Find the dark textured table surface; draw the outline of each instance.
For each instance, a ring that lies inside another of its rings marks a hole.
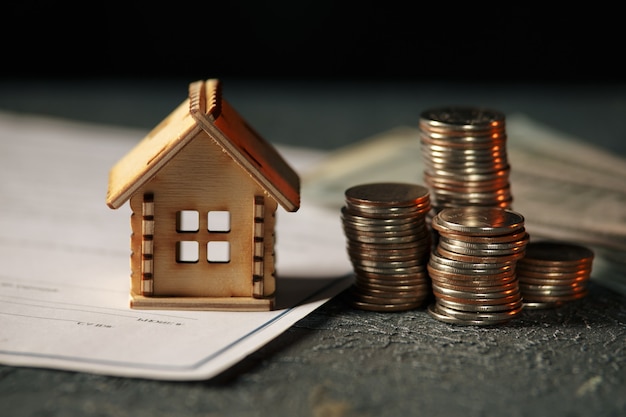
[[[626,296],[595,281],[592,276],[589,295],[585,298],[553,310],[525,310],[520,317],[504,325],[489,327],[453,326],[432,319],[424,309],[392,313],[353,310],[339,295],[253,354],[215,378],[199,382],[171,382],[131,379],[52,370],[0,366],[0,415],[9,417],[30,416],[256,416],[453,416],[626,416]],[[292,83],[224,80],[224,95],[264,137],[273,142],[331,150],[400,125],[416,126],[420,110],[443,104],[470,104],[494,108],[509,114],[521,112],[538,121],[626,157],[626,85],[509,85]],[[116,81],[76,81],[0,80],[0,110],[65,117],[76,120],[150,129],[186,97],[188,80]]]

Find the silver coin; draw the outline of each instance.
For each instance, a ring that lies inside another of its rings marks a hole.
[[[428,274],[426,270],[418,270],[417,272],[405,273],[400,273],[396,272],[391,274],[387,274],[367,271],[363,270],[358,270],[354,271],[357,277],[365,279],[369,282],[372,282],[376,280],[391,280],[392,283],[398,280],[419,280],[428,278]]]
[[[354,269],[357,273],[361,272],[372,273],[383,275],[401,275],[401,276],[421,273],[425,270],[425,266],[420,265],[404,267],[392,267],[388,268],[382,267],[374,267],[366,266],[358,264],[354,264]]]
[[[411,238],[406,241],[419,240],[425,236],[428,232],[425,228],[405,228],[397,230],[374,230],[362,228],[355,228],[350,226],[344,225],[343,228],[345,235],[359,241],[359,238],[392,238],[396,237]]]
[[[430,251],[432,240],[432,236],[425,236],[422,238],[418,238],[413,241],[396,245],[380,244],[363,242],[359,242],[348,239],[346,243],[346,247],[349,252],[357,253],[361,253],[369,257],[382,257],[397,254],[407,254],[420,255],[427,251]]]
[[[361,234],[358,235],[346,233],[349,234],[349,238],[353,241],[361,242],[365,243],[384,244],[395,244],[415,242],[416,240],[415,236],[411,235],[401,236],[391,236],[387,237],[373,236],[365,236]]]
[[[351,258],[354,265],[359,268],[365,270],[368,268],[372,268],[372,270],[381,269],[392,269],[395,271],[399,270],[406,269],[418,266],[422,266],[422,271],[425,267],[427,261],[424,259],[416,258],[405,260],[396,261],[386,260],[374,260],[359,258]]]
[[[433,282],[432,285],[433,292],[436,294],[441,294],[445,296],[459,299],[476,301],[488,303],[512,296],[519,297],[520,290],[517,285],[512,285],[509,289],[501,291],[483,292],[459,290],[452,289],[440,286]]]
[[[527,270],[519,267],[519,264],[516,270],[520,278],[531,280],[540,281],[542,280],[559,282],[568,281],[580,281],[590,279],[590,272],[588,271],[569,272],[555,271],[543,271]]]
[[[525,263],[544,266],[558,266],[587,264],[591,264],[594,257],[594,252],[590,249],[584,246],[564,242],[542,241],[539,241],[528,244]]]
[[[356,224],[370,225],[383,225],[398,226],[415,223],[421,220],[422,216],[388,217],[375,217],[359,215],[351,212],[348,206],[343,206],[341,209],[341,218]]]
[[[530,239],[529,234],[525,232],[522,233],[508,234],[495,239],[491,238],[492,237],[474,239],[470,236],[464,239],[463,235],[445,234],[440,234],[439,240],[439,244],[444,244],[452,248],[465,248],[469,250],[494,250],[498,251],[503,250],[512,250],[515,252],[525,249]]]
[[[503,319],[486,319],[482,317],[477,318],[473,319],[462,319],[457,316],[453,316],[446,314],[437,308],[436,304],[432,304],[427,307],[427,312],[434,318],[445,323],[459,325],[485,326],[489,326],[506,323],[510,321],[512,317],[507,317]]]
[[[356,231],[369,232],[402,232],[406,231],[419,232],[427,229],[428,226],[425,218],[417,218],[413,221],[402,224],[378,223],[374,222],[366,223],[355,221],[349,218],[344,218],[342,220],[343,227],[352,229]]]
[[[448,230],[455,232],[482,236],[483,235],[501,235],[516,232],[524,226],[524,217],[520,213],[510,210],[488,207],[457,207],[455,208],[447,208],[439,212],[435,217],[437,220],[433,222],[433,229],[436,223],[440,232]]]
[[[488,175],[484,175],[474,180],[472,176],[466,177],[454,174],[453,175],[445,176],[433,175],[428,170],[424,170],[423,174],[423,178],[426,183],[435,185],[442,188],[451,187],[457,188],[470,187],[493,189],[510,184],[509,183],[509,177],[510,169],[505,169]]]
[[[482,312],[490,312],[507,311],[514,310],[518,308],[524,304],[521,297],[510,303],[498,304],[473,304],[461,303],[448,300],[444,299],[437,299],[436,303],[452,308],[463,311]]]
[[[530,294],[523,298],[528,302],[569,302],[582,299],[587,296],[589,291],[585,290],[586,291],[580,291],[573,294],[567,295],[557,295],[559,296],[546,295]]]
[[[504,129],[505,123],[505,115],[501,112],[489,109],[476,107],[454,106],[443,107],[424,110],[419,117],[420,126],[428,130],[441,129],[445,131],[455,130],[458,131],[488,131],[496,129]]]
[[[400,293],[396,296],[381,293],[380,295],[374,295],[363,292],[360,288],[354,288],[352,292],[353,297],[358,300],[374,304],[380,304],[384,305],[395,304],[420,303],[424,301],[426,294],[410,294]]]
[[[584,277],[573,279],[557,279],[535,278],[529,278],[529,277],[517,274],[520,283],[529,284],[541,285],[564,286],[569,286],[575,283],[581,284],[585,283],[589,281],[589,277]]]
[[[450,258],[444,255],[439,247],[437,247],[431,252],[430,259],[430,264],[442,265],[454,268],[458,270],[481,270],[479,271],[489,270],[493,271],[492,273],[515,266],[516,260],[511,256],[504,257],[501,259],[494,257],[485,257],[479,262],[472,262]]]
[[[356,299],[351,301],[351,305],[355,308],[365,310],[377,312],[395,312],[411,310],[421,307],[423,301],[419,302],[413,302],[397,304],[392,303],[386,304],[382,304],[372,303]]]
[[[453,309],[437,303],[435,306],[438,311],[445,315],[465,320],[485,320],[490,322],[494,321],[499,322],[503,320],[506,321],[510,320],[520,315],[524,306],[522,305],[516,308],[499,312],[470,312]]]
[[[456,261],[472,265],[493,264],[499,264],[504,265],[510,263],[516,263],[520,258],[524,256],[524,252],[517,252],[494,255],[475,255],[456,252],[445,249],[445,247],[439,243],[437,250],[439,255],[448,260]]]
[[[382,183],[375,183],[358,185],[351,187],[345,191],[346,200],[351,203],[360,204],[358,203],[376,206],[389,206],[396,207],[411,206],[422,202],[428,198],[429,192],[427,188],[417,184],[390,182],[384,182]]]
[[[524,247],[514,247],[502,249],[495,249],[475,247],[469,247],[462,245],[452,245],[446,242],[442,241],[441,236],[438,242],[438,246],[442,255],[445,255],[444,250],[454,253],[471,256],[495,256],[493,257],[520,254],[523,256],[524,252]]]
[[[387,294],[388,297],[425,297],[431,295],[431,290],[427,283],[408,285],[389,285],[375,284],[363,282],[356,282],[355,287],[359,289],[363,293],[375,296],[381,296],[381,294]]]
[[[358,206],[346,203],[346,211],[353,214],[374,219],[413,219],[425,215],[432,207],[429,200],[429,204],[419,205],[421,206],[416,205],[409,208],[388,208],[372,207]]]
[[[426,267],[431,274],[447,274],[460,277],[462,276],[467,277],[485,279],[485,280],[490,278],[497,279],[502,276],[506,276],[515,271],[515,265],[513,264],[493,268],[483,269],[473,268],[466,266],[460,268],[433,261],[432,254]]]
[[[530,275],[534,274],[543,275],[548,275],[552,274],[557,275],[585,275],[591,273],[591,265],[563,266],[559,266],[555,264],[549,265],[550,264],[540,265],[527,262],[526,257],[520,260],[519,265],[520,270],[526,272]]]
[[[451,133],[441,130],[424,130],[420,131],[419,139],[422,144],[429,144],[433,145],[446,146],[450,148],[463,148],[467,147],[482,148],[489,147],[496,143],[504,145],[507,138],[505,132],[493,132],[489,131],[479,132],[464,132],[462,135],[455,131]]]
[[[462,196],[467,193],[492,193],[503,188],[507,188],[510,193],[510,186],[507,181],[497,185],[474,183],[479,185],[474,185],[469,182],[467,182],[461,185],[457,185],[449,183],[441,182],[438,183],[430,180],[425,180],[426,185],[432,188],[434,197],[436,200],[437,195],[447,195],[455,195]]]
[[[466,290],[467,291],[471,290],[482,291],[498,291],[502,288],[505,288],[509,285],[514,285],[518,286],[519,282],[514,274],[513,275],[499,279],[486,280],[457,278],[452,279],[432,274],[428,274],[433,284],[450,288]]]
[[[522,300],[521,292],[518,290],[511,294],[498,297],[492,295],[492,297],[487,296],[479,298],[470,296],[466,294],[463,296],[454,296],[443,293],[433,288],[433,293],[437,301],[447,301],[465,305],[479,305],[483,306],[487,305],[491,306],[508,304]]]
[[[394,252],[390,251],[387,253],[381,253],[377,252],[373,253],[353,251],[348,250],[348,254],[350,259],[357,261],[393,262],[400,262],[404,261],[411,262],[416,260],[420,260],[419,264],[424,265],[427,263],[428,257],[426,250],[422,253],[412,251],[408,253],[396,251]]]
[[[543,285],[531,285],[520,283],[519,286],[521,292],[524,298],[532,295],[547,296],[567,296],[586,291],[588,290],[586,285],[555,286]]]
[[[388,276],[384,278],[378,277],[374,278],[365,276],[359,274],[355,274],[355,282],[366,287],[370,287],[374,289],[382,290],[386,290],[387,287],[393,287],[394,289],[398,286],[415,286],[424,287],[430,289],[430,281],[427,274],[417,274],[405,277],[392,276]],[[381,286],[381,288],[376,288],[376,286]]]
[[[472,173],[466,173],[453,170],[437,169],[426,166],[424,168],[424,172],[433,177],[445,179],[449,179],[459,181],[491,181],[500,178],[509,178],[511,169],[510,164],[508,167],[498,170],[493,170],[488,172]]]
[[[464,161],[481,161],[486,162],[499,161],[508,159],[508,155],[506,149],[499,144],[490,144],[490,146],[482,147],[456,148],[428,143],[420,142],[420,149],[424,159],[435,160],[441,159],[455,161],[459,162]]]
[[[534,302],[524,301],[523,309],[528,310],[534,310],[553,309],[559,307],[560,307],[566,304],[567,303],[559,301],[553,302]]]
[[[484,151],[496,148],[495,150],[506,149],[506,139],[504,138],[499,139],[485,138],[480,138],[475,136],[459,135],[454,136],[454,135],[443,138],[439,138],[422,134],[420,137],[420,148],[433,149],[445,148],[453,152],[463,152],[470,149]],[[424,156],[430,156],[427,152]]]
[[[490,285],[485,285],[479,282],[475,283],[459,282],[437,279],[432,279],[431,284],[433,288],[449,289],[452,290],[461,291],[465,293],[492,293],[497,292],[501,293],[520,288],[518,281],[514,278],[501,281],[496,281]]]

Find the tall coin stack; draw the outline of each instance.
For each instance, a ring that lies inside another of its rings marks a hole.
[[[510,168],[506,150],[505,114],[493,110],[471,107],[456,107],[452,106],[426,110],[421,113],[419,122],[420,134],[420,143],[424,164],[424,181],[431,191],[431,202],[436,213],[446,207],[478,206],[510,208],[512,199],[509,177]]]
[[[530,242],[526,249],[526,256],[517,263],[517,274],[521,291],[523,296],[525,308],[540,309],[552,308],[560,306],[567,302],[577,300],[586,296],[588,292],[587,286],[590,278],[594,255],[593,251],[586,247],[566,242],[548,241]]]
[[[426,268],[431,248],[431,237],[425,216],[431,209],[429,191],[426,187],[414,184],[393,182],[391,183],[373,183],[354,186],[345,191],[345,206],[341,208],[343,230],[347,239],[347,249],[355,274],[355,282],[350,291],[352,305],[357,308],[374,311],[399,311],[413,309],[421,306],[430,294],[430,284]]]
[[[492,325],[506,322],[522,313],[523,302],[516,273],[516,263],[524,256],[529,237],[525,230],[523,216],[511,210],[494,207],[468,207],[444,208],[432,218],[432,226],[439,234],[439,241],[432,251],[428,266],[435,302],[428,307],[428,311],[432,317],[447,323],[463,325]]]

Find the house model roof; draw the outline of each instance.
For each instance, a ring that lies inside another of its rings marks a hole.
[[[109,177],[109,186],[106,199],[107,205],[114,209],[121,207],[138,189],[144,185],[188,143],[192,140],[203,130],[272,197],[287,211],[297,211],[300,205],[300,180],[297,174],[270,143],[266,142],[236,111],[222,96],[219,80],[212,79],[205,81],[198,81],[190,84],[188,98],[141,141],[111,169]]]

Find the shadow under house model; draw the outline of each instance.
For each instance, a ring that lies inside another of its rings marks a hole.
[[[106,201],[110,208],[117,209],[130,199],[131,217],[131,272],[130,307],[139,309],[265,311],[274,309],[276,287],[275,256],[275,235],[276,211],[279,204],[288,212],[298,211],[300,204],[300,179],[272,145],[258,135],[222,96],[219,80],[212,79],[190,83],[188,98],[111,168]]]

